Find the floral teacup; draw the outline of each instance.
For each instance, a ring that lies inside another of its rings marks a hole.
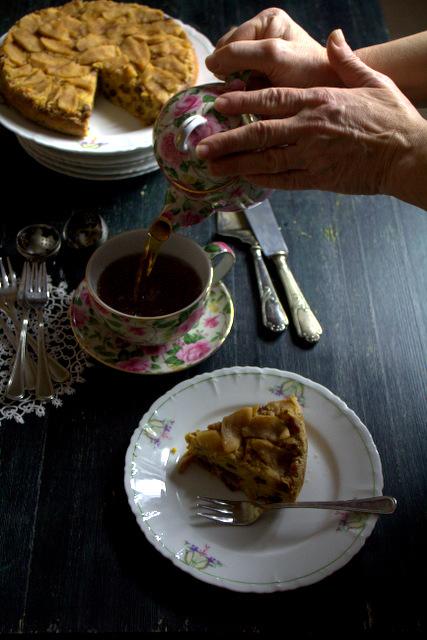
[[[168,343],[187,333],[203,314],[207,298],[212,285],[222,279],[234,265],[235,257],[231,248],[223,242],[213,242],[203,248],[191,239],[175,233],[162,245],[160,252],[184,260],[196,271],[202,281],[202,292],[189,304],[173,312],[160,316],[139,316],[129,315],[109,306],[99,295],[99,280],[102,274],[109,265],[123,257],[142,253],[147,234],[147,230],[139,229],[119,234],[111,238],[93,253],[86,267],[86,281],[92,307],[97,316],[107,324],[109,328],[125,340],[143,345],[158,345]],[[179,287],[180,283],[176,282],[174,287]]]

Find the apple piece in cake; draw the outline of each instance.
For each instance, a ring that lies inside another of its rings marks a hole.
[[[138,118],[144,126],[152,124],[163,106],[175,93],[194,84],[197,78],[198,66],[193,48],[182,26],[159,10],[134,3],[123,3],[110,0],[73,0],[62,6],[45,8],[26,15],[10,29],[0,49],[0,90],[8,104],[20,111],[27,118],[52,130],[83,137],[87,132],[97,90],[101,91],[108,99]]]
[[[290,396],[282,400],[260,405],[244,407],[225,417],[222,421],[211,424],[204,430],[197,430],[186,435],[187,449],[179,464],[180,471],[184,471],[192,461],[196,461],[220,478],[230,489],[243,491],[250,499],[266,503],[287,501],[294,503],[302,487],[304,480],[307,456],[307,440],[303,413],[296,397]]]

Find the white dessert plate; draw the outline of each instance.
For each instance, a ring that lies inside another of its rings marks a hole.
[[[155,157],[153,149],[142,149],[127,153],[107,154],[99,156],[88,155],[61,151],[35,143],[27,139],[17,136],[18,141],[25,150],[32,150],[37,153],[60,164],[72,164],[75,168],[96,169],[104,169],[107,167],[126,167],[134,163],[137,164],[143,162],[151,163],[155,161]]]
[[[63,164],[58,164],[57,162],[49,160],[32,150],[25,149],[30,157],[46,168],[65,175],[75,178],[87,180],[103,181],[120,180],[142,176],[153,171],[155,171],[159,168],[156,161],[151,165],[142,165],[137,168],[130,169],[126,171],[112,171],[106,170],[100,173],[93,172],[82,167],[69,167]]]
[[[49,154],[44,151],[45,147],[38,145],[29,144],[26,140],[18,136],[18,141],[28,154],[41,164],[55,171],[88,179],[98,179],[108,178],[113,175],[119,177],[121,176],[125,178],[134,175],[140,175],[159,169],[155,156],[147,156],[137,161],[132,160],[126,164],[122,162],[115,164],[108,161],[104,166],[103,163],[94,165],[88,164],[86,166],[80,163],[75,163],[71,160],[66,160],[55,158],[53,154]]]
[[[65,151],[71,151],[88,154],[99,154],[123,152],[152,147],[152,127],[142,127],[139,121],[124,110],[114,105],[100,94],[96,100],[95,108],[91,118],[89,135],[82,139],[76,138],[47,130],[26,119],[17,111],[4,104],[0,104],[0,123],[18,135],[41,145]],[[185,30],[194,47],[199,65],[199,72],[196,85],[217,80],[205,67],[204,59],[215,49],[208,38],[192,27],[177,20]],[[0,37],[0,45],[5,36]]]
[[[321,385],[294,373],[269,368],[233,367],[206,373],[181,382],[156,401],[144,415],[133,435],[126,454],[124,482],[130,506],[144,535],[153,546],[179,568],[202,581],[236,591],[265,592],[294,589],[317,582],[347,564],[363,545],[375,526],[377,516],[308,509],[272,511],[249,527],[233,527],[215,524],[191,515],[190,507],[197,495],[232,498],[244,497],[240,492],[232,492],[217,478],[196,464],[190,465],[183,474],[178,471],[178,463],[185,450],[185,433],[205,427],[244,405],[262,404],[295,393],[302,404],[306,421],[309,447],[306,476],[299,500],[326,500],[360,498],[382,494],[383,482],[380,458],[369,431],[343,401]]]

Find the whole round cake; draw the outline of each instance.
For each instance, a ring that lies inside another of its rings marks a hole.
[[[29,119],[50,129],[71,135],[82,136],[87,134],[97,88],[112,102],[138,118],[144,126],[153,123],[162,107],[174,94],[196,82],[198,70],[195,53],[183,28],[160,10],[133,3],[122,3],[111,0],[73,0],[60,7],[42,9],[24,16],[9,31],[0,49],[0,90],[7,102]]]

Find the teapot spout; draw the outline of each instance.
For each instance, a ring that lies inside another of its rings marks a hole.
[[[158,242],[161,243],[165,242],[169,237],[172,231],[172,226],[171,222],[167,217],[163,217],[163,211],[159,217],[155,219],[148,229],[148,234]]]
[[[211,203],[202,199],[193,199],[188,197],[188,195],[171,185],[167,192],[164,207],[158,219],[168,222],[173,231],[181,227],[188,227],[201,222],[211,215],[215,210]]]

